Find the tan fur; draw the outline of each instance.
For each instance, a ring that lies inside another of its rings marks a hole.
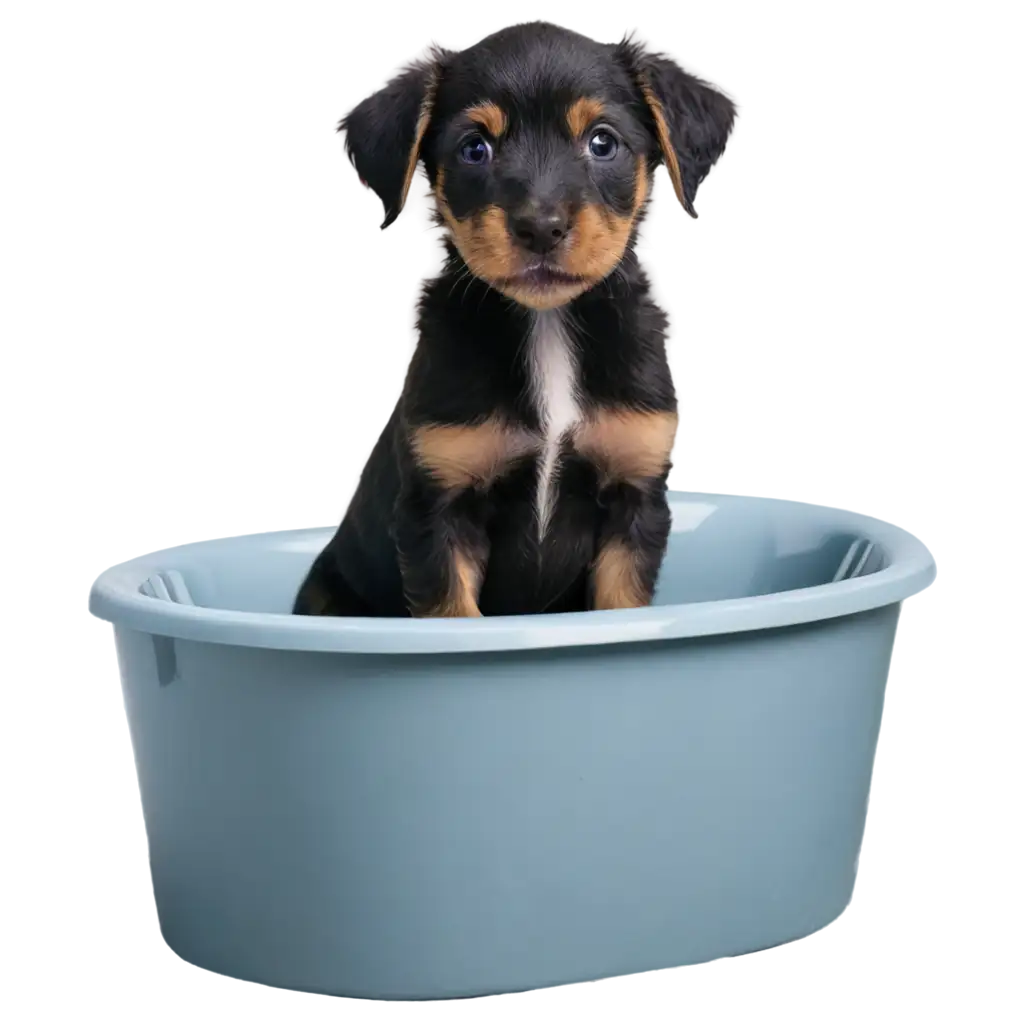
[[[420,109],[415,132],[413,144],[410,150],[401,194],[398,205],[399,213],[404,207],[419,158],[421,144],[429,123],[439,82],[439,77],[436,71],[432,71],[429,76],[426,91]]]
[[[584,97],[575,101],[569,108],[566,114],[567,124],[573,136],[577,138],[581,137],[587,128],[604,113],[604,105],[594,97]]]
[[[438,170],[434,193],[438,208],[456,246],[472,273],[522,305],[538,310],[557,308],[566,304],[612,272],[621,259],[634,225],[648,195],[648,179],[645,160],[637,160],[633,211],[629,216],[619,217],[597,206],[586,205],[579,211],[560,263],[561,269],[582,279],[577,283],[536,290],[512,280],[524,265],[523,256],[513,243],[506,214],[500,207],[490,206],[462,220],[455,217],[448,205],[444,192],[444,168]]]
[[[511,427],[496,418],[489,418],[481,423],[472,425],[430,425],[417,428],[412,432],[411,443],[416,460],[446,489],[463,489],[471,487],[486,487],[493,483],[512,462],[537,449],[539,442],[524,430]]]
[[[483,576],[482,559],[471,555],[462,549],[457,548],[452,553],[451,568],[451,583],[449,592],[437,606],[416,616],[426,618],[482,617],[477,601]]]
[[[640,88],[653,117],[663,158],[679,202],[688,210],[692,209],[685,197],[681,172],[675,150],[672,143],[670,129],[661,103],[648,83],[641,80]]]
[[[439,168],[435,188],[435,198],[440,212],[456,246],[471,271],[478,277],[491,283],[514,274],[518,268],[518,259],[512,243],[505,212],[497,206],[486,207],[468,218],[460,220],[453,215],[444,194],[444,168]]]
[[[497,286],[502,293],[523,305],[538,311],[558,308],[568,303],[587,289],[593,282],[584,281],[577,283],[568,283],[539,290],[519,285],[515,282],[504,282]]]
[[[594,606],[596,610],[639,608],[650,604],[649,599],[640,582],[635,555],[621,542],[615,541],[608,544],[598,553],[593,570]]]
[[[466,111],[466,115],[469,120],[480,125],[489,133],[491,137],[496,139],[504,133],[507,127],[507,117],[504,111],[496,104],[487,102],[471,107]]]
[[[515,301],[538,310],[562,306],[590,286],[586,283],[568,285],[538,292],[509,280],[522,268],[522,257],[513,244],[505,211],[496,206],[487,207],[464,220],[456,219],[447,204],[443,192],[443,168],[438,171],[438,181],[435,191],[438,207],[456,246],[472,273]]]
[[[607,276],[620,261],[639,213],[647,197],[648,181],[645,161],[641,159],[637,161],[634,203],[630,216],[617,216],[601,206],[586,205],[579,210],[562,266],[567,272],[578,275],[593,283]]]
[[[577,430],[574,441],[577,451],[596,465],[606,482],[642,480],[659,477],[667,466],[676,434],[678,418],[675,413],[606,408],[591,414]]]

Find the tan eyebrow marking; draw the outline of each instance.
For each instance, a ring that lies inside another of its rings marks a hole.
[[[603,115],[605,109],[602,102],[592,97],[584,97],[575,101],[567,110],[566,119],[568,126],[574,137],[580,137],[588,126]]]
[[[497,105],[491,102],[485,102],[468,108],[465,113],[466,117],[471,121],[482,126],[493,138],[497,138],[503,134],[507,127],[507,117],[504,111]]]

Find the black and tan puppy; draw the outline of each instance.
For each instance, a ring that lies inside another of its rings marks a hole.
[[[348,152],[361,178],[384,201],[386,227],[399,215],[419,161],[426,167],[448,256],[441,275],[425,284],[419,307],[419,340],[402,395],[374,450],[341,527],[316,560],[295,601],[297,614],[352,616],[474,616],[638,607],[650,603],[670,530],[665,484],[677,423],[675,395],[664,351],[665,321],[632,250],[657,166],[665,164],[680,203],[693,217],[695,191],[723,150],[735,116],[731,100],[661,56],[650,55],[632,41],[607,46],[550,25],[536,23],[506,29],[459,53],[438,50],[356,107],[342,123]]]

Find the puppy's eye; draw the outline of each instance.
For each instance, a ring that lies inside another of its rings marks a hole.
[[[616,155],[618,148],[618,140],[606,129],[599,128],[591,135],[588,146],[590,155],[597,160],[610,160]]]
[[[488,142],[480,135],[473,135],[462,142],[459,151],[459,156],[463,163],[480,166],[488,163],[492,155],[492,149]]]

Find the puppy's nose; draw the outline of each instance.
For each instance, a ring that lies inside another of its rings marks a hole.
[[[552,208],[530,209],[522,212],[513,218],[511,224],[512,231],[519,244],[529,251],[541,255],[547,254],[556,247],[566,234],[570,227],[568,214],[565,210]]]

